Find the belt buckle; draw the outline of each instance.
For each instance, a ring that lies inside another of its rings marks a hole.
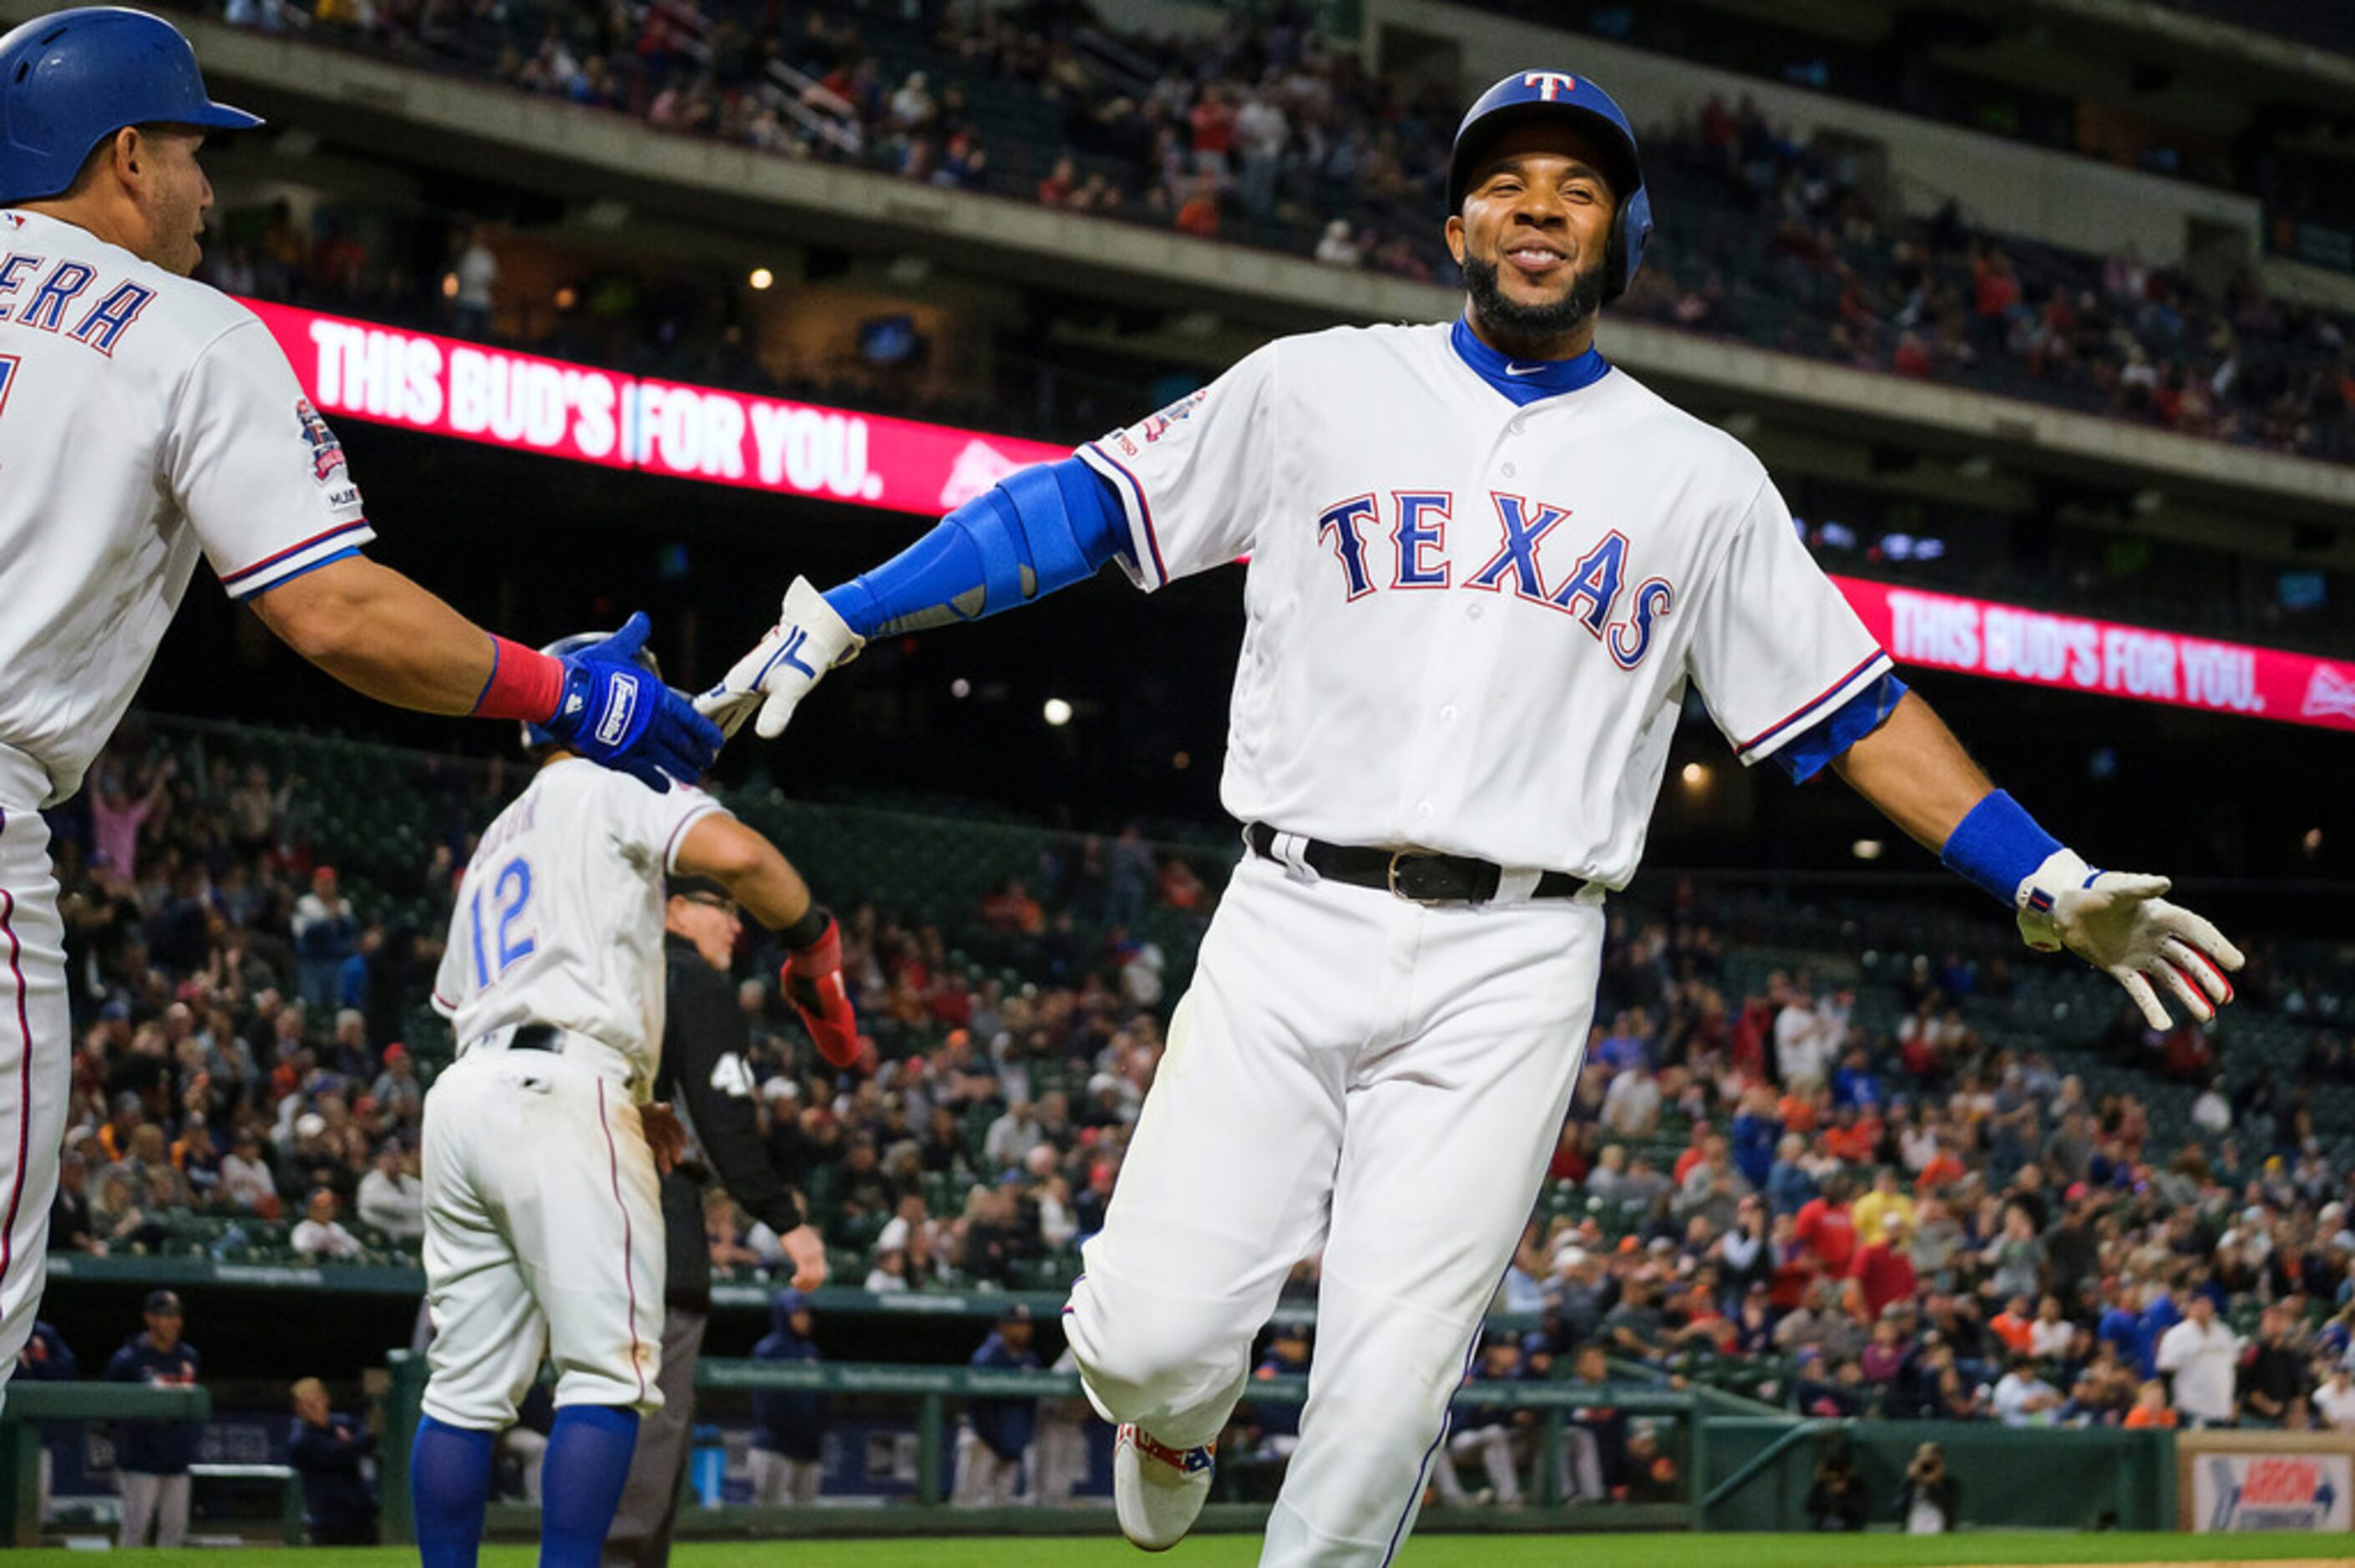
[[[1409,891],[1401,885],[1401,863],[1412,861],[1427,861],[1434,858],[1426,853],[1411,850],[1401,850],[1391,854],[1386,873],[1386,887],[1394,896],[1420,906],[1432,907],[1460,901],[1453,897],[1419,895]]]

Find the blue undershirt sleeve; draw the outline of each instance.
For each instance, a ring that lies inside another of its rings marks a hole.
[[[978,618],[1002,611],[1089,577],[1129,547],[1124,514],[1111,484],[1076,458],[1026,468],[948,514],[940,524],[897,556],[825,594],[829,604],[862,639]]]
[[[1784,767],[1795,781],[1804,782],[1854,743],[1870,733],[1890,716],[1908,688],[1893,673],[1884,674],[1773,753],[1773,760]]]

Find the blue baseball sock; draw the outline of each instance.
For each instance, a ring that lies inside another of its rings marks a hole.
[[[411,1453],[411,1486],[417,1535],[422,1568],[474,1568],[484,1531],[485,1508],[491,1485],[496,1433],[454,1427],[426,1414],[417,1428]]]
[[[540,1568],[597,1568],[631,1465],[638,1426],[638,1414],[627,1408],[572,1404],[558,1409],[544,1462]]]

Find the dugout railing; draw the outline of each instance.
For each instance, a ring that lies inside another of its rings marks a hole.
[[[40,1534],[39,1466],[45,1421],[203,1421],[211,1417],[211,1393],[202,1386],[164,1386],[107,1382],[41,1382],[21,1379],[10,1383],[0,1404],[0,1542],[17,1549],[38,1546]]]
[[[1692,1393],[1614,1384],[1599,1390],[1565,1383],[1472,1383],[1458,1391],[1455,1407],[1527,1410],[1538,1415],[1537,1449],[1528,1505],[1515,1510],[1427,1509],[1425,1528],[1437,1531],[1675,1530],[1699,1527],[1700,1491],[1696,1480],[1708,1466],[1702,1401]],[[1100,1507],[978,1510],[947,1507],[954,1438],[951,1403],[974,1398],[1081,1399],[1077,1373],[902,1364],[795,1362],[709,1359],[697,1365],[696,1387],[713,1393],[778,1390],[914,1402],[917,1437],[915,1494],[911,1504],[885,1508],[683,1507],[679,1536],[900,1535],[1001,1531],[1010,1533],[1095,1533],[1110,1527]],[[1657,1419],[1669,1439],[1664,1449],[1687,1482],[1679,1500],[1576,1509],[1562,1506],[1558,1487],[1566,1416],[1584,1405]],[[408,1445],[418,1420],[425,1374],[423,1358],[396,1351],[384,1404],[383,1525],[387,1542],[413,1541],[406,1465]],[[1219,1502],[1206,1510],[1201,1530],[1257,1530],[1270,1511],[1265,1502]],[[1254,1378],[1246,1396],[1254,1404],[1298,1405],[1307,1399],[1307,1377]],[[527,1536],[536,1529],[537,1510],[505,1504],[492,1511],[492,1533]]]

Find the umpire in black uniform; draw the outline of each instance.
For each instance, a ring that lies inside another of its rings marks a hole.
[[[662,1179],[661,1194],[667,1237],[666,1311],[659,1380],[663,1408],[641,1421],[630,1474],[602,1556],[607,1568],[660,1568],[666,1562],[693,1431],[693,1374],[710,1307],[710,1265],[703,1222],[703,1190],[714,1177],[746,1210],[777,1234],[795,1267],[794,1287],[814,1289],[826,1277],[822,1238],[806,1224],[794,1187],[772,1164],[759,1130],[747,1054],[751,1032],[730,973],[740,923],[735,904],[722,885],[701,878],[671,879],[666,912],[668,988],[665,1032],[654,1097],[670,1103],[685,1123],[690,1139],[684,1155]],[[826,922],[825,912],[813,906],[809,922]],[[795,932],[781,933],[794,947]]]

